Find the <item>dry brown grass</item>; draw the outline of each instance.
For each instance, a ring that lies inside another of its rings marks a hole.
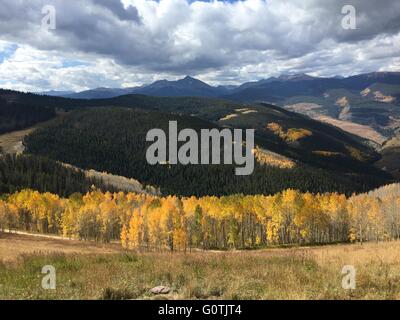
[[[379,144],[383,144],[387,139],[386,137],[382,135],[371,127],[370,126],[358,124],[350,121],[344,120],[335,119],[331,117],[327,116],[321,116],[323,115],[314,117],[315,119],[335,126],[340,128],[345,131],[359,136],[375,142]]]
[[[345,244],[313,248],[309,248],[308,251],[312,258],[321,266],[327,267],[334,263],[338,265],[350,264],[356,266],[362,267],[364,265],[379,263],[396,265],[400,268],[400,242],[396,241],[392,242],[387,242],[360,244]]]
[[[42,237],[4,233],[0,233],[0,261],[7,262],[12,262],[17,261],[18,257],[23,254],[31,254],[35,253],[48,254],[58,253],[73,254],[104,254],[119,253],[123,251],[118,244],[101,244],[93,242],[87,242],[75,240],[71,240],[53,239]]]
[[[32,132],[37,128],[35,127],[34,127],[26,129],[0,135],[0,148],[1,146],[3,152],[5,153],[16,154],[22,153],[24,151],[24,147],[22,143],[24,137]]]
[[[400,299],[400,242],[331,245],[318,247],[275,248],[252,251],[208,252],[197,251],[190,253],[146,253],[122,252],[113,245],[107,246],[65,241],[40,240],[13,236],[0,241],[4,255],[4,247],[12,247],[15,254],[7,253],[15,259],[20,252],[31,252],[44,247],[53,253],[49,255],[37,254],[20,256],[14,263],[0,265],[0,298],[57,299],[153,299],[157,298],[172,299]],[[41,290],[40,283],[41,277],[40,270],[46,263],[55,266],[57,273],[57,291]],[[356,290],[344,290],[341,285],[343,275],[341,271],[344,265],[353,265],[356,269]],[[171,293],[160,297],[150,294],[149,289],[158,285],[165,285],[172,288]]]
[[[314,103],[297,103],[299,104],[288,105],[284,107],[295,112],[302,113],[316,120],[330,124],[340,128],[345,131],[354,134],[372,141],[381,145],[388,139],[370,126],[358,124],[348,120],[342,119],[336,119],[327,115],[323,115],[319,110],[324,108],[322,106]],[[342,106],[342,107],[347,108],[348,100],[343,98],[338,100]],[[348,109],[343,109],[348,111]],[[345,110],[344,114],[347,112]]]

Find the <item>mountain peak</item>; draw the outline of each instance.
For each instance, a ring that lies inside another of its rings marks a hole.
[[[305,73],[298,73],[296,74],[284,74],[279,76],[278,79],[281,80],[285,81],[288,80],[298,81],[303,80],[310,80],[316,78]]]
[[[204,82],[198,79],[192,77],[188,75],[183,78],[179,80],[176,81],[179,82],[184,82],[190,84],[196,83],[200,83],[205,84]]]
[[[187,86],[193,86],[198,87],[211,88],[211,86],[204,82],[198,79],[194,78],[190,76],[185,76],[185,77],[181,79],[176,81],[175,84]]]

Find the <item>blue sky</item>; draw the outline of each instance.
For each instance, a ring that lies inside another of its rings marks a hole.
[[[68,68],[80,66],[89,66],[92,64],[89,62],[81,61],[79,60],[67,59],[62,61],[62,64],[60,68]]]
[[[4,60],[9,58],[14,54],[18,47],[18,45],[14,43],[10,43],[9,45],[4,48],[0,49],[0,62],[1,64]]]

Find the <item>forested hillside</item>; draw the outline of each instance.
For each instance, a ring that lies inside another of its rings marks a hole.
[[[0,97],[0,134],[8,132],[25,128],[33,125],[39,122],[45,121],[50,119],[55,116],[55,112],[54,108],[37,106],[8,102]]]
[[[235,176],[233,165],[159,165],[151,166],[146,162],[145,153],[150,143],[145,142],[146,133],[153,128],[162,128],[167,132],[168,120],[177,120],[179,129],[186,128],[195,129],[217,127],[217,125],[194,117],[161,112],[118,108],[98,108],[75,111],[68,116],[58,119],[52,124],[34,132],[25,139],[26,152],[45,156],[86,169],[94,169],[137,179],[142,183],[160,187],[163,194],[186,195],[224,195],[237,193],[252,194],[273,194],[288,188],[294,188],[302,191],[319,192],[335,191],[347,194],[365,191],[383,184],[390,180],[377,169],[374,175],[360,172],[340,173],[300,164],[291,169],[285,169],[256,164],[253,174],[249,176]]]
[[[196,97],[155,97],[140,95],[127,95],[109,99],[80,100],[21,93],[7,90],[0,90],[0,95],[8,105],[29,103],[31,110],[50,110],[61,108],[68,110],[72,114],[64,119],[58,119],[54,124],[36,132],[26,139],[27,152],[43,155],[86,169],[94,169],[137,179],[143,183],[161,187],[163,193],[183,195],[193,195],[244,193],[275,193],[287,188],[316,192],[337,191],[348,194],[364,191],[394,180],[388,175],[370,164],[380,157],[372,148],[366,146],[361,139],[329,125],[321,123],[272,105],[245,105],[219,99]],[[208,169],[204,166],[148,166],[144,157],[146,146],[144,142],[147,131],[156,127],[166,128],[169,120],[179,119],[179,123],[184,127],[197,129],[211,127],[256,128],[256,143],[261,147],[287,157],[300,164],[289,170],[257,165],[252,177],[238,177],[233,174],[234,166],[212,166]],[[114,108],[114,110],[98,109],[98,106],[117,106],[131,109]]]
[[[21,155],[6,155],[0,157],[0,193],[10,193],[27,188],[31,188],[43,192],[49,192],[57,194],[61,196],[68,196],[76,192],[84,193],[90,190],[94,186],[105,191],[114,189],[103,184],[101,180],[87,178],[83,171],[64,166],[52,160],[41,157]]]
[[[28,104],[32,106],[43,107],[61,108],[67,110],[71,110],[84,107],[115,106],[146,109],[177,113],[198,114],[203,118],[210,120],[217,120],[227,112],[235,108],[240,108],[242,104],[237,103],[226,100],[213,98],[201,97],[157,97],[135,94],[125,95],[113,98],[105,99],[73,99],[58,97],[19,92],[10,90],[4,90],[0,89],[0,97],[9,103],[11,102],[15,103]]]

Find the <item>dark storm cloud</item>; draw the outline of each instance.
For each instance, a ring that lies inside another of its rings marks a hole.
[[[371,39],[381,34],[397,34],[400,30],[400,1],[392,0],[369,1],[363,0],[333,0],[321,1],[313,0],[308,3],[310,10],[310,17],[314,26],[318,28],[322,36],[331,37],[339,42],[344,41],[350,42]],[[341,11],[345,5],[351,5],[356,9],[357,29],[350,32],[341,27],[342,16]]]
[[[139,19],[138,12],[136,8],[132,6],[128,6],[127,8],[124,8],[123,4],[118,0],[119,1],[101,0],[96,0],[95,4],[98,5],[102,6],[105,8],[107,8],[120,19],[122,20],[129,21],[127,20],[134,21],[139,21]]]

